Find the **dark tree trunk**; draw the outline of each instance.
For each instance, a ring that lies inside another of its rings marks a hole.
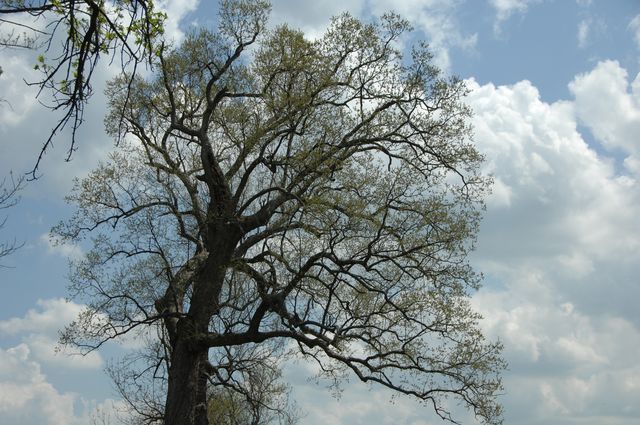
[[[188,316],[179,321],[171,357],[167,396],[165,407],[165,425],[208,425],[207,409],[208,355],[209,348],[195,346],[192,336],[207,334],[211,317],[218,311],[218,301],[225,276],[227,266],[235,246],[241,235],[234,226],[214,226],[209,239],[211,244],[209,251],[216,254],[210,256],[195,280]]]
[[[208,349],[205,349],[199,353],[199,372],[197,380],[197,391],[195,399],[196,404],[195,409],[195,425],[209,425],[207,411],[208,404],[207,391],[207,387],[208,377],[206,371],[205,365],[208,361]]]
[[[208,348],[195,350],[184,338],[180,338],[186,331],[182,328],[172,352],[171,366],[169,370],[168,387],[165,409],[165,418],[164,425],[208,425],[207,410],[206,386],[207,380],[205,363],[208,357]],[[185,327],[182,322],[179,327]]]

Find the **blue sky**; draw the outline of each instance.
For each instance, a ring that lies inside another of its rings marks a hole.
[[[485,317],[482,325],[488,337],[502,339],[510,368],[505,374],[505,424],[630,425],[640,422],[640,365],[636,359],[640,348],[640,220],[640,2],[633,0],[489,0],[328,0],[324,1],[273,0],[272,23],[287,22],[313,36],[321,33],[332,15],[345,11],[366,18],[394,9],[414,22],[414,39],[428,39],[439,67],[468,80],[470,105],[474,110],[475,142],[487,158],[484,170],[496,177],[472,262],[485,276],[485,285],[473,298],[473,304]],[[2,262],[11,268],[0,268],[0,423],[41,424],[85,424],[96,407],[108,411],[119,402],[102,368],[119,349],[112,347],[83,359],[54,352],[58,329],[73,318],[81,306],[65,301],[67,258],[82,254],[80,246],[51,246],[47,237],[50,228],[71,213],[62,199],[71,187],[73,177],[85,175],[114,145],[102,131],[105,106],[100,82],[80,135],[80,146],[71,163],[63,162],[67,147],[62,136],[42,164],[42,178],[26,186],[20,203],[10,211],[0,238],[24,241],[24,248]],[[389,403],[389,393],[354,382],[345,383],[341,399],[331,399],[323,385],[306,380],[313,368],[301,363],[288,365],[284,375],[294,384],[294,397],[306,414],[303,424],[436,424],[441,422],[415,401],[400,397]],[[32,167],[41,144],[57,117],[36,103],[33,92],[22,81],[31,77],[36,54],[6,50],[0,52],[0,95],[11,102],[0,106],[0,174],[27,172]],[[194,0],[165,1],[169,19],[167,32],[179,40],[185,30],[194,25],[210,25],[216,17],[212,5]],[[96,77],[103,82],[118,70],[101,68]],[[463,424],[476,423],[461,411]]]

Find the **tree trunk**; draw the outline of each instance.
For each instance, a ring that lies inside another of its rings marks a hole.
[[[172,353],[171,364],[169,371],[167,396],[166,400],[164,425],[208,425],[207,410],[206,386],[207,380],[205,363],[208,358],[208,348],[195,350],[186,343],[185,338],[180,338],[184,333],[184,328],[178,337]]]
[[[218,242],[208,250],[217,254],[210,256],[196,279],[190,304],[188,317],[181,319],[178,323],[174,345],[171,355],[164,425],[208,425],[207,411],[208,347],[195,347],[188,342],[194,334],[207,334],[212,315],[218,310],[218,300],[224,280],[227,265],[240,234],[236,228],[217,228],[211,232],[214,236],[210,239]]]

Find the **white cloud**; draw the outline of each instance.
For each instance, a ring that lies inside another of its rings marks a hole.
[[[102,412],[106,416],[110,416],[120,403],[112,400],[105,400],[101,403],[91,400],[87,400],[76,393],[61,391],[52,385],[42,371],[39,363],[33,359],[30,348],[25,344],[21,344],[5,350],[0,347],[0,423],[7,424],[36,425],[85,425],[90,422],[91,416],[97,411]]]
[[[611,72],[600,72],[612,64],[600,63],[592,73],[572,85],[576,98],[575,102],[557,102],[550,104],[542,102],[535,87],[525,81],[512,86],[478,85],[471,80],[470,86],[473,90],[469,100],[475,111],[474,122],[477,142],[489,160],[487,167],[500,181],[499,192],[509,192],[510,209],[489,210],[486,222],[487,230],[483,235],[488,257],[497,258],[529,257],[542,255],[566,262],[572,258],[575,264],[606,258],[613,254],[626,258],[633,256],[638,245],[637,234],[628,230],[640,230],[633,217],[638,207],[638,196],[629,196],[638,181],[627,175],[618,175],[611,159],[599,157],[585,142],[577,130],[576,114],[589,120],[584,123],[611,146],[626,146],[631,153],[635,148],[633,135],[637,124],[630,95],[624,91],[625,87],[614,79]],[[507,245],[516,239],[518,243],[513,246]]]
[[[636,161],[640,152],[640,141],[637,136],[640,132],[640,73],[629,85],[628,72],[615,61],[600,62],[591,72],[579,75],[569,84],[569,89],[575,97],[576,115],[592,132],[595,137],[609,150],[620,149],[633,157],[629,161]]]
[[[271,25],[280,25],[286,23],[294,28],[298,28],[303,31],[311,38],[316,38],[323,34],[332,17],[348,11],[353,16],[361,16],[365,6],[365,0],[328,0],[320,2],[306,2],[302,8],[298,0],[280,0],[282,1],[272,2],[272,12],[270,22]]]
[[[640,396],[640,386],[634,384],[640,373],[635,352],[640,343],[640,332],[636,326],[624,319],[607,317],[590,317],[574,309],[554,301],[555,286],[562,283],[547,275],[539,275],[545,282],[538,282],[537,289],[542,289],[537,298],[525,299],[519,296],[519,285],[526,285],[527,276],[522,276],[519,283],[512,279],[508,292],[481,291],[474,300],[475,306],[488,318],[484,321],[485,331],[492,338],[500,337],[505,346],[510,368],[505,377],[506,403],[513,408],[507,412],[507,422],[514,424],[545,423],[564,424],[576,419],[580,423],[599,423],[594,419],[606,415],[612,420],[599,422],[632,425],[640,413],[636,401]]]
[[[332,17],[342,13],[348,12],[357,17],[362,17],[368,13],[377,16],[392,11],[409,20],[416,29],[424,33],[434,55],[434,61],[437,66],[446,71],[451,69],[450,49],[455,48],[466,50],[473,50],[477,43],[478,34],[464,34],[455,16],[461,1],[439,0],[408,0],[400,2],[389,0],[332,0],[307,4],[301,8],[298,1],[290,0],[273,2],[273,8],[271,24],[276,25],[285,22],[295,28],[299,28],[312,38],[318,37],[324,32]]]
[[[607,37],[607,25],[606,20],[588,13],[588,16],[583,19],[578,23],[577,30],[577,35],[578,47],[581,49],[585,49],[598,38]]]
[[[34,358],[49,367],[72,369],[81,369],[92,370],[96,373],[101,373],[105,363],[101,355],[95,351],[84,355],[75,350],[59,346],[57,338],[46,335],[38,334],[32,334],[22,339],[24,343],[29,346],[33,353]]]
[[[306,415],[302,421],[305,425],[322,425],[326,424],[345,425],[367,425],[371,424],[388,425],[406,424],[411,425],[438,425],[444,423],[433,411],[429,403],[421,404],[418,399],[410,396],[400,396],[381,386],[368,385],[356,379],[342,383],[338,392],[335,388],[328,388],[328,382],[314,379],[315,371],[311,363],[290,362],[285,365],[284,372],[284,377],[292,386],[292,396],[296,403]],[[468,412],[451,400],[450,408],[454,413],[454,417],[465,424],[472,424],[477,423]]]
[[[524,14],[530,4],[537,0],[491,0],[490,2],[496,12],[496,16],[494,24],[494,34],[500,34],[502,23],[509,19],[513,14],[517,13]]]
[[[52,255],[58,255],[64,258],[74,260],[82,258],[84,254],[82,248],[78,245],[58,240],[55,236],[50,233],[41,234],[40,240],[45,246],[47,248],[47,252]]]
[[[20,125],[28,114],[38,105],[36,98],[37,90],[33,87],[27,87],[24,81],[35,81],[38,75],[33,69],[34,63],[29,63],[29,58],[25,55],[2,55],[0,61],[3,72],[0,76],[0,100],[0,134],[5,133],[9,127],[14,127]],[[6,139],[6,144],[10,141]],[[2,144],[0,141],[0,148]]]
[[[478,34],[465,34],[460,24],[455,17],[459,7],[463,7],[459,1],[441,0],[412,0],[400,2],[389,0],[372,0],[371,4],[373,12],[378,15],[391,10],[410,20],[415,27],[426,34],[430,48],[434,54],[434,63],[440,68],[448,72],[451,68],[450,49],[455,48],[465,50],[474,50],[478,40]]]
[[[589,34],[591,23],[591,19],[583,19],[578,25],[578,29],[577,34],[578,44],[579,48],[584,48],[587,46]]]
[[[498,20],[502,20],[506,19],[510,16],[515,12],[522,12],[526,11],[528,4],[530,0],[491,0],[490,2],[496,11]]]
[[[638,158],[639,77],[630,84],[626,71],[616,62],[606,61],[598,64],[591,71],[576,77],[569,87],[575,99],[550,103],[542,102],[538,90],[527,80],[510,86],[479,85],[471,79],[469,102],[474,110],[475,140],[488,159],[487,168],[499,183],[489,203],[474,259],[476,266],[487,275],[487,287],[474,297],[474,304],[486,316],[483,325],[490,337],[499,337],[504,343],[510,370],[505,377],[506,385],[507,423],[518,425],[544,423],[618,424],[631,425],[640,414],[636,401],[640,396],[640,386],[634,383],[640,372],[636,359],[637,348],[640,344],[640,313],[635,305],[640,293],[637,283],[640,260],[640,195],[638,177],[629,167],[620,169],[616,162],[628,164]],[[598,150],[587,144],[578,130],[578,122],[589,128],[601,145]]]
[[[199,0],[162,0],[157,3],[158,8],[166,13],[168,17],[164,26],[165,34],[169,40],[181,41],[184,36],[184,24],[183,20],[188,14],[193,12],[198,8]]]
[[[633,33],[634,40],[638,48],[640,48],[640,13],[633,18],[632,19],[628,25],[628,29]]]
[[[40,370],[40,366],[29,358],[30,350],[26,345],[22,344],[4,351],[0,349],[0,388],[0,417],[3,423],[36,423],[56,425],[69,424],[73,422],[73,405],[75,396],[69,393],[61,394],[48,382]]]
[[[0,333],[6,335],[16,335],[22,333],[31,333],[35,332],[54,333],[62,326],[75,319],[84,306],[58,298],[59,299],[38,300],[36,304],[39,309],[31,309],[21,318],[16,317],[6,320],[0,322]]]
[[[24,346],[28,348],[32,356],[40,362],[53,367],[63,367],[71,369],[94,369],[98,370],[105,364],[99,353],[93,352],[83,356],[72,353],[58,346],[58,331],[75,319],[82,309],[82,305],[60,299],[37,300],[38,309],[31,309],[22,317],[15,317],[0,322],[0,335],[9,336],[19,336]]]

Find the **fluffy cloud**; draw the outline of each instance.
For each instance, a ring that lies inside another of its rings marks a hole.
[[[626,154],[637,156],[640,152],[640,144],[636,136],[640,133],[640,73],[630,85],[627,71],[616,61],[605,61],[599,63],[593,71],[577,76],[569,85],[570,90],[575,97],[576,113],[580,121],[584,123],[593,133],[596,138],[609,150],[621,149]]]
[[[23,333],[32,333],[36,332],[43,333],[55,333],[58,329],[76,318],[82,309],[82,306],[62,299],[51,299],[47,300],[38,300],[36,304],[39,309],[31,309],[21,318],[16,317],[6,320],[0,322],[0,333],[7,335],[15,335]]]
[[[31,348],[24,344],[19,345],[8,349],[0,349],[0,423],[7,424],[36,425],[86,425],[98,411],[104,417],[111,417],[120,408],[119,403],[112,400],[105,400],[99,403],[85,399],[76,393],[60,391],[53,386],[42,372],[40,364],[32,358]]]
[[[122,401],[107,399],[100,401],[89,398],[87,395],[60,389],[60,381],[49,380],[48,374],[64,376],[63,386],[78,388],[79,384],[72,382],[77,379],[86,379],[87,373],[91,376],[90,380],[97,386],[96,382],[100,380],[94,374],[100,374],[104,363],[101,356],[95,352],[86,356],[72,355],[56,349],[58,329],[77,317],[83,306],[60,299],[50,299],[37,301],[37,308],[29,310],[23,317],[16,317],[0,321],[0,339],[7,342],[14,337],[21,341],[12,347],[0,347],[0,423],[28,425],[84,425],[90,423],[93,417],[112,418],[125,409]],[[97,391],[91,391],[93,398]]]
[[[19,337],[23,346],[27,347],[32,357],[43,364],[55,367],[62,367],[74,369],[89,369],[100,370],[104,363],[102,358],[96,351],[85,356],[73,355],[57,346],[58,331],[76,318],[84,306],[61,299],[37,300],[38,309],[31,309],[22,317],[15,317],[0,322],[0,335]]]
[[[75,400],[75,395],[69,393],[61,394],[49,383],[41,372],[39,365],[30,359],[30,350],[26,345],[22,344],[4,351],[0,348],[0,418],[5,423],[36,423],[56,425],[73,424],[73,404]]]
[[[496,176],[496,189],[489,202],[474,261],[486,275],[486,286],[473,301],[486,318],[483,324],[487,334],[504,342],[511,371],[506,376],[507,422],[514,424],[534,424],[605,423],[631,425],[640,414],[636,401],[640,396],[635,352],[640,344],[640,315],[634,302],[640,295],[637,282],[640,260],[640,196],[637,173],[628,165],[638,153],[637,136],[640,132],[638,92],[638,77],[630,84],[626,71],[616,62],[606,61],[598,64],[590,72],[577,76],[569,87],[575,99],[550,103],[542,101],[536,88],[528,80],[509,86],[480,85],[471,79],[469,101],[475,112],[476,142],[489,159],[486,170]],[[599,146],[589,145],[579,130],[579,123],[590,130]]]
[[[499,183],[497,193],[489,199],[490,207],[482,236],[482,256],[486,258],[502,258],[529,262],[554,260],[561,269],[573,265],[572,273],[588,272],[589,261],[632,260],[638,246],[637,233],[629,230],[639,230],[635,218],[640,200],[635,190],[638,181],[631,175],[618,173],[613,158],[599,156],[584,140],[577,130],[577,116],[589,117],[584,122],[607,146],[626,146],[631,153],[635,148],[631,136],[637,123],[632,112],[622,110],[632,103],[627,93],[608,80],[614,88],[604,89],[596,84],[582,84],[593,79],[600,82],[602,70],[610,63],[601,63],[590,73],[577,78],[572,85],[577,100],[548,104],[540,100],[538,90],[526,81],[508,87],[480,86],[471,80],[472,94],[469,99],[476,113],[474,121],[477,142],[489,159],[488,168]],[[597,111],[586,108],[587,98],[600,100]],[[597,114],[612,111],[613,126]]]
[[[183,28],[185,28],[183,20],[188,14],[194,12],[197,8],[200,0],[162,0],[158,2],[158,7],[166,13],[167,13],[168,18],[164,25],[165,33],[169,40],[180,41],[184,36]]]
[[[476,306],[487,318],[484,323],[486,333],[491,337],[502,339],[506,348],[505,354],[510,363],[510,371],[505,375],[506,387],[507,422],[515,424],[535,424],[552,423],[556,424],[581,423],[589,424],[616,423],[631,425],[640,414],[636,400],[640,397],[639,372],[635,352],[640,343],[640,333],[635,325],[621,317],[591,316],[581,313],[569,302],[562,303],[557,299],[556,288],[560,282],[542,274],[530,275],[520,276],[521,281],[511,280],[508,291],[501,292],[483,291],[474,299]],[[536,291],[536,298],[522,295]]]

